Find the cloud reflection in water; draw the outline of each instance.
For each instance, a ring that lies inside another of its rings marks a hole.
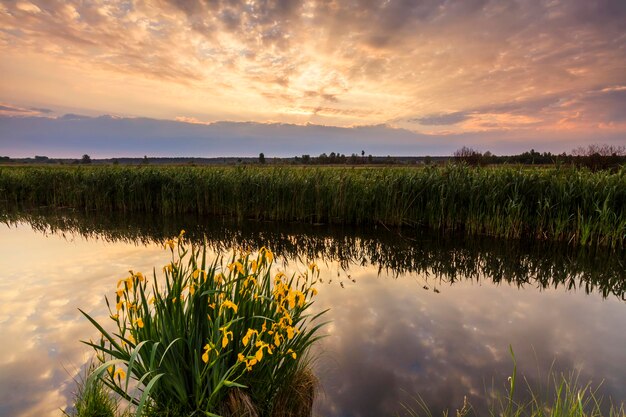
[[[66,240],[59,236],[45,236],[35,233],[27,226],[9,228],[0,225],[0,252],[5,254],[0,261],[2,272],[0,279],[0,333],[2,337],[0,348],[0,415],[17,417],[59,415],[74,388],[72,379],[91,355],[90,349],[78,341],[98,336],[93,327],[78,312],[79,306],[99,319],[108,316],[103,297],[111,292],[116,280],[131,268],[147,270],[166,261],[169,255],[155,245],[146,247],[123,243],[113,244],[101,241]]]
[[[391,279],[370,268],[352,266],[350,273],[359,283],[340,288],[323,288],[317,308],[332,307],[333,326],[327,329],[328,336],[319,347],[321,358],[318,363],[324,395],[317,408],[318,416],[381,416],[403,411],[400,404],[411,404],[418,410],[415,400],[419,394],[426,402],[435,416],[444,410],[462,406],[465,394],[477,410],[484,409],[490,387],[502,390],[513,365],[508,349],[510,344],[514,348],[519,370],[533,386],[546,386],[547,373],[553,362],[555,371],[579,370],[581,381],[604,382],[602,393],[616,400],[626,398],[626,387],[617,382],[626,378],[626,368],[620,348],[626,345],[626,327],[623,303],[616,299],[605,300],[579,292],[527,288],[523,290],[508,285],[480,284],[464,281],[438,289],[440,293],[424,289],[425,277],[413,274]]]
[[[538,382],[536,368],[546,372],[555,358],[557,370],[579,369],[582,381],[605,379],[602,392],[616,399],[626,398],[626,389],[620,382],[626,378],[626,368],[622,347],[626,345],[626,327],[624,303],[617,298],[602,299],[601,294],[585,294],[583,290],[567,292],[563,286],[553,289],[528,284],[522,289],[504,282],[496,285],[489,280],[458,280],[453,285],[427,279],[423,273],[401,274],[396,280],[393,273],[379,272],[379,267],[350,264],[346,272],[334,263],[327,264],[320,258],[323,282],[315,308],[332,308],[327,318],[333,322],[323,330],[328,334],[316,348],[320,355],[316,365],[324,393],[316,407],[317,414],[324,416],[373,416],[390,415],[419,394],[427,401],[436,416],[440,410],[461,406],[465,394],[476,408],[483,406],[486,388],[493,384],[500,389],[513,368],[507,346],[513,345],[521,372],[533,383]],[[116,281],[130,269],[147,272],[169,261],[169,254],[154,243],[136,245],[132,242],[85,239],[73,234],[66,239],[57,235],[42,235],[23,223],[0,227],[1,274],[0,284],[0,415],[21,417],[58,415],[69,402],[74,385],[72,379],[90,356],[91,350],[77,341],[97,335],[93,328],[78,312],[79,306],[100,320],[108,316],[102,296],[112,293]],[[342,274],[350,274],[356,281],[336,277],[337,269]]]

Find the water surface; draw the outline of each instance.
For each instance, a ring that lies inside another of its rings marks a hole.
[[[418,232],[364,230],[251,223],[235,224],[218,219],[131,219],[59,214],[39,215],[8,216],[0,227],[0,401],[0,416],[54,416],[70,404],[73,381],[91,355],[90,349],[78,342],[98,335],[77,310],[81,308],[102,321],[108,316],[103,296],[113,292],[116,281],[131,269],[148,273],[169,261],[169,253],[162,249],[161,242],[185,227],[191,239],[207,239],[211,253],[227,251],[236,246],[270,246],[281,255],[281,267],[291,272],[304,268],[304,261],[315,260],[321,267],[322,286],[314,308],[331,309],[326,318],[333,322],[322,330],[327,336],[314,348],[318,358],[314,365],[323,390],[314,410],[319,416],[391,416],[419,395],[430,405],[433,413],[462,406],[464,395],[477,410],[483,410],[491,387],[503,388],[513,368],[508,346],[513,346],[519,369],[531,384],[545,384],[548,369],[577,372],[581,381],[603,382],[599,393],[618,401],[626,398],[626,320],[624,261],[622,254],[484,239],[447,239]]]

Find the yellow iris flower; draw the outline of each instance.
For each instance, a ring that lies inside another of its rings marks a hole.
[[[209,343],[204,346],[204,352],[202,356],[202,359],[204,363],[208,363],[209,359],[209,352],[213,350],[215,350],[216,353],[218,353],[217,349],[215,349],[215,346],[210,343]]]
[[[233,310],[235,314],[238,310],[238,306],[236,304],[229,300],[226,300],[222,302],[221,308],[229,308]]]
[[[227,328],[223,327],[219,329],[221,330],[223,335],[222,338],[222,348],[225,348],[228,344],[230,342],[228,341],[233,339],[233,333],[232,331],[228,331]]]
[[[244,346],[247,346],[249,342],[251,337],[255,334],[258,336],[258,331],[253,329],[251,329],[249,328],[246,333],[242,339],[242,342]]]
[[[235,269],[241,274],[244,274],[244,268],[241,262],[237,261],[228,265],[228,267],[231,272]]]

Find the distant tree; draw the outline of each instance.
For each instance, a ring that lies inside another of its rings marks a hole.
[[[482,159],[482,153],[479,152],[469,147],[463,146],[463,147],[455,151],[453,155],[455,159],[460,162],[464,162],[470,165],[476,166],[480,164]]]
[[[573,156],[592,156],[597,155],[605,157],[610,156],[626,156],[626,146],[616,146],[605,144],[590,144],[587,148],[579,147],[575,149],[571,152]]]
[[[265,158],[264,153],[261,152],[259,155],[259,163],[261,164],[265,164]]]
[[[305,164],[309,164],[311,162],[311,158],[309,154],[303,154],[302,157],[302,162]]]
[[[368,155],[368,163],[372,164],[373,162],[373,157],[370,153],[370,155]]]
[[[590,144],[587,148],[581,147],[572,150],[572,154],[574,157],[574,163],[578,166],[584,166],[593,170],[616,168],[625,162],[626,150],[626,146],[616,146],[605,144]]]
[[[145,165],[149,164],[150,161],[149,160],[147,156],[148,155],[144,155],[144,157],[142,161],[142,164],[146,164]]]
[[[80,163],[85,164],[90,164],[92,162],[91,158],[88,154],[84,154],[81,159]]]

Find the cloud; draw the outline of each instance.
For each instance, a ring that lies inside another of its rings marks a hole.
[[[0,103],[0,116],[11,117],[19,117],[36,116],[45,114],[49,114],[53,112],[52,110],[45,108],[30,107],[24,108],[17,106],[12,105],[5,103],[4,104]]]
[[[447,125],[456,124],[464,121],[468,119],[469,115],[463,112],[453,112],[455,113],[432,115],[410,119],[407,120],[410,122],[414,122],[418,123],[422,125]]]
[[[481,115],[482,119],[471,120],[483,130],[468,132],[450,132],[443,134],[423,134],[385,124],[352,126],[344,128],[314,124],[300,125],[285,123],[225,122],[209,122],[194,116],[179,116],[177,121],[113,116],[92,117],[72,114],[59,117],[0,117],[0,154],[15,157],[31,157],[36,154],[52,157],[79,157],[86,153],[95,158],[115,157],[170,156],[190,157],[257,156],[262,151],[266,156],[291,157],[304,154],[316,155],[333,152],[348,154],[364,152],[374,155],[452,155],[454,151],[464,146],[500,154],[520,153],[531,149],[561,153],[589,143],[589,134],[572,132],[567,130],[546,132],[529,129],[514,129],[508,115]],[[594,142],[621,145],[624,137],[619,129],[603,128],[594,130]],[[497,128],[489,128],[488,123],[493,123]],[[319,111],[330,112],[333,108]]]
[[[583,97],[587,92],[610,86],[626,85],[623,22],[626,17],[624,3],[618,0],[552,2],[438,1],[346,1],[302,0],[226,1],[182,0],[90,2],[52,0],[6,3],[0,11],[0,51],[12,56],[45,57],[48,72],[37,77],[50,77],[48,85],[75,85],[71,107],[79,102],[86,107],[107,98],[102,111],[173,119],[196,108],[197,119],[219,120],[221,114],[235,115],[243,120],[331,124],[343,126],[394,121],[423,127],[425,132],[448,128],[460,133],[479,129],[562,128],[561,120],[574,120],[577,111],[563,103],[578,99],[585,108],[577,119],[577,128],[621,123],[620,98],[601,100],[602,113],[587,107],[593,99]],[[47,103],[41,98],[53,96],[68,102],[51,104],[70,106],[69,99],[32,87],[27,71],[21,71],[14,59],[2,66],[11,69],[22,91],[28,90],[33,102]],[[295,109],[330,108],[329,103],[343,111],[291,111]],[[17,93],[8,96],[5,89],[0,91],[1,100],[18,102]],[[126,86],[123,92],[106,88],[106,82]],[[76,74],[66,75],[68,65]]]

